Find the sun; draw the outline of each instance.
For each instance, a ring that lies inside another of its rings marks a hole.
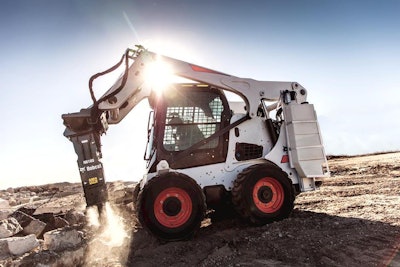
[[[172,67],[167,63],[162,60],[161,58],[157,58],[154,62],[149,63],[146,67],[144,75],[145,79],[145,81],[150,87],[151,85],[152,90],[157,93],[160,93],[172,83],[174,78]]]

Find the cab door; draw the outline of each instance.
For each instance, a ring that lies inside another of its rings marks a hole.
[[[219,131],[228,125],[231,113],[225,96],[222,90],[217,89],[202,85],[194,84],[176,86],[167,91],[165,91],[159,106],[162,116],[160,116],[160,129],[159,133],[161,138],[158,142],[158,152],[157,156],[158,160],[166,159],[169,163],[171,168],[184,168],[217,163],[226,161],[227,149],[229,135],[226,133],[219,134]]]

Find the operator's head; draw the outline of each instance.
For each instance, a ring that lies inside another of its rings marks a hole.
[[[172,113],[171,116],[172,114],[172,118],[168,121],[168,125],[169,123],[171,126],[180,125],[178,124],[183,124],[183,120],[180,118],[178,113]]]

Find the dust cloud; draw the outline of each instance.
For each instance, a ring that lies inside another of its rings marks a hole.
[[[99,215],[97,207],[90,207],[87,211],[88,225],[91,235],[89,239],[85,260],[85,266],[125,266],[129,252],[130,233],[121,215],[119,215],[115,208],[107,202],[103,208],[103,212]]]

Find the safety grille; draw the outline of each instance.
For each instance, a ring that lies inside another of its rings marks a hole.
[[[207,92],[191,92],[184,95],[175,96],[168,104],[166,114],[165,126],[163,144],[165,149],[169,151],[177,151],[184,150],[204,139],[210,136],[220,129],[221,119],[221,115],[223,111],[223,104],[218,94]],[[217,138],[200,147],[204,149],[216,148],[218,145],[218,138]]]
[[[262,157],[263,153],[263,147],[258,145],[246,143],[236,143],[235,154],[235,156],[236,160],[240,161],[254,159]]]

